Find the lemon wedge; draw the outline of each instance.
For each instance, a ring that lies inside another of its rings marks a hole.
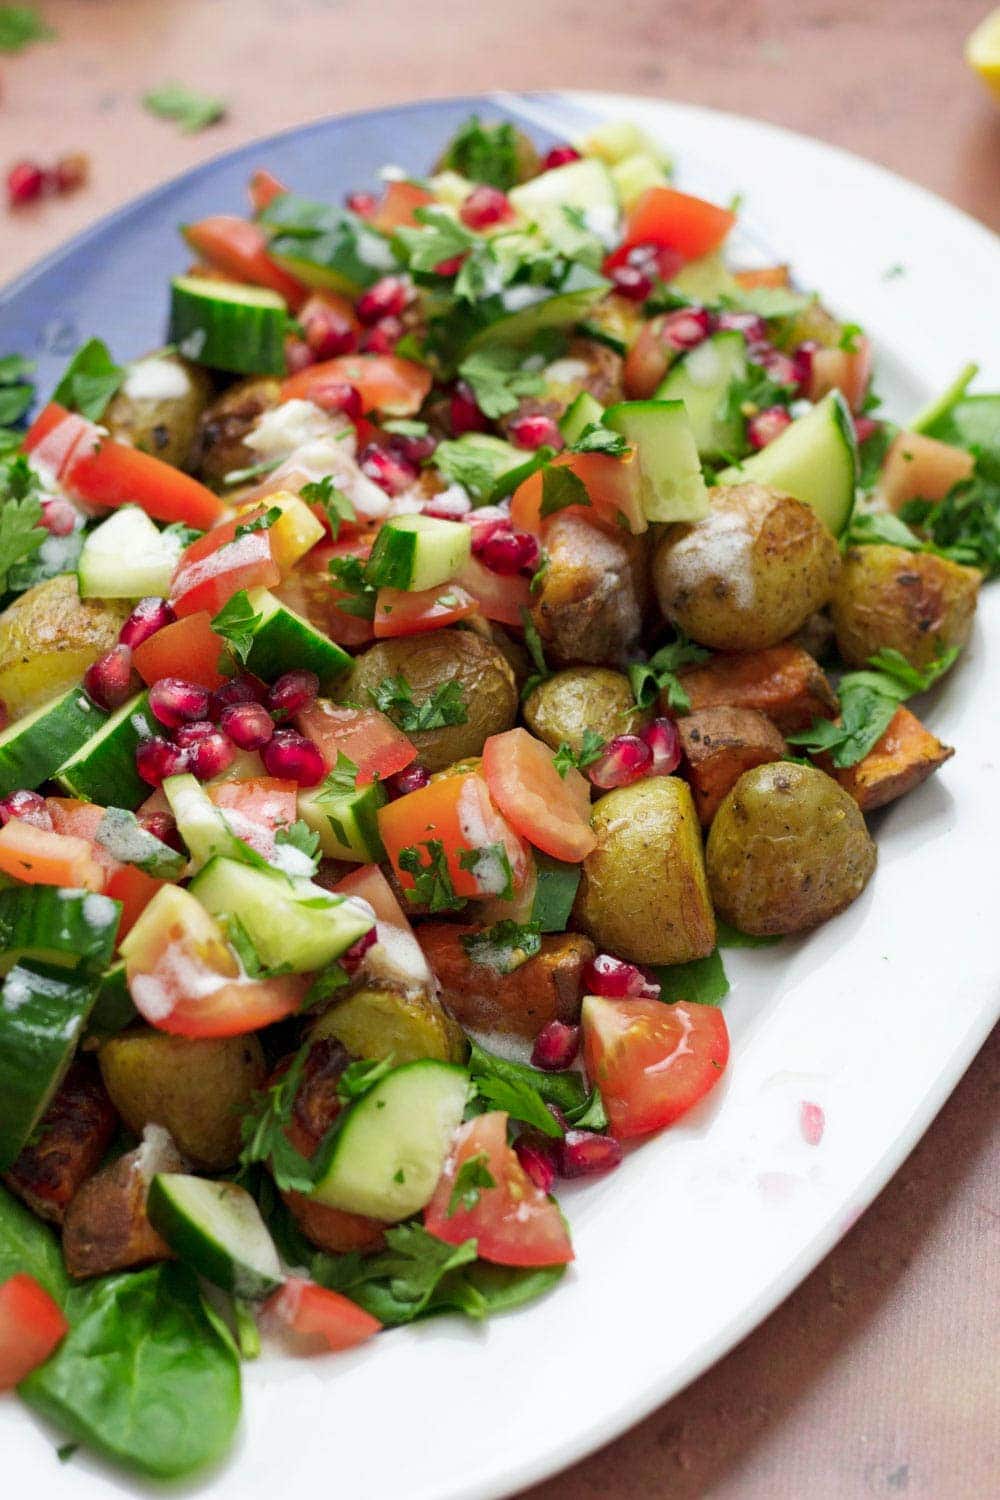
[[[1000,9],[996,9],[973,30],[967,40],[965,51],[966,61],[979,75],[995,95],[1000,99]]]

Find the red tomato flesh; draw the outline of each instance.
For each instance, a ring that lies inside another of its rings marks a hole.
[[[488,620],[523,629],[523,612],[531,604],[530,579],[521,575],[508,576],[500,575],[485,567],[476,556],[471,556],[454,582],[472,596],[479,610]]]
[[[384,715],[375,709],[357,709],[337,706],[327,700],[319,700],[296,717],[295,724],[299,731],[317,745],[324,756],[328,771],[335,767],[339,751],[358,766],[358,785],[366,785],[376,779],[383,780],[408,766],[416,757],[416,749],[408,738]]]
[[[569,1236],[558,1207],[530,1180],[507,1141],[507,1112],[495,1111],[476,1117],[460,1128],[435,1193],[425,1211],[425,1228],[436,1237],[454,1246],[475,1237],[480,1257],[500,1265],[527,1267],[566,1264],[575,1258]],[[464,1164],[478,1158],[477,1166],[493,1180],[494,1186],[478,1188],[478,1200],[470,1207],[453,1200],[457,1177]]]
[[[11,1390],[32,1371],[47,1360],[68,1330],[69,1325],[60,1308],[48,1292],[32,1277],[25,1273],[16,1273],[0,1286],[0,1390]]]
[[[552,467],[567,467],[584,483],[590,504],[563,507],[557,514],[575,516],[582,520],[603,522],[615,526],[625,525],[634,535],[647,530],[648,523],[642,509],[640,472],[634,451],[624,458],[617,458],[604,454],[561,454],[552,461]],[[544,472],[539,470],[527,478],[516,490],[511,502],[511,519],[515,528],[541,536],[546,518],[542,516]]]
[[[183,557],[172,582],[171,604],[176,614],[181,617],[204,611],[214,617],[238,591],[260,587],[268,588],[280,581],[280,570],[273,556],[270,533],[265,529],[248,533],[220,547],[208,555],[193,561]]]
[[[376,639],[399,637],[421,633],[451,625],[475,612],[478,603],[464,590],[452,582],[436,588],[422,591],[409,591],[385,587],[378,590],[373,625]]]
[[[42,884],[101,892],[105,885],[105,870],[94,857],[89,839],[39,828],[19,819],[11,819],[0,831],[0,872],[26,884]]]
[[[643,193],[627,215],[623,249],[642,244],[653,244],[675,250],[688,261],[698,259],[719,247],[736,221],[735,213],[700,198],[680,192],[672,188],[656,186]]]
[[[509,861],[514,889],[524,884],[529,868],[529,851],[492,803],[484,778],[473,772],[443,778],[383,806],[378,813],[379,829],[388,857],[395,867],[404,890],[415,888],[414,874],[401,868],[400,856],[405,849],[416,848],[422,865],[427,866],[430,859],[429,843],[441,842],[451,884],[457,897],[500,896],[505,885],[502,861],[494,855],[486,856],[475,869],[469,856],[501,844]]]
[[[224,676],[217,667],[226,649],[226,640],[211,629],[211,616],[206,609],[188,615],[164,627],[134,649],[132,662],[148,686],[164,677],[177,677],[213,690],[223,682]]]
[[[414,183],[403,181],[388,182],[382,198],[366,221],[377,230],[390,235],[399,227],[415,227],[418,222],[414,216],[417,208],[427,206],[434,201],[432,195]]]
[[[281,1288],[264,1303],[264,1311],[297,1334],[317,1337],[332,1351],[346,1350],[364,1342],[381,1329],[381,1323],[359,1306],[339,1293],[325,1289],[300,1277],[289,1277]]]
[[[278,197],[283,195],[289,191],[283,182],[267,169],[261,168],[255,170],[251,176],[248,187],[248,193],[254,213],[261,213]]]
[[[431,389],[432,373],[426,367],[396,355],[353,354],[340,356],[308,367],[285,379],[282,385],[282,401],[305,398],[324,408],[324,389],[334,388],[335,408],[339,410],[340,393],[345,382],[359,390],[366,411],[376,410],[390,416],[411,416],[419,409]]]
[[[261,226],[233,216],[216,215],[186,227],[182,231],[187,242],[203,260],[235,280],[270,289],[282,296],[294,312],[308,294],[308,289],[273,260],[268,253],[268,235]]]
[[[614,1135],[620,1139],[643,1135],[675,1122],[716,1085],[729,1057],[729,1037],[724,1017],[717,1007],[684,1002],[668,1005],[656,1000],[636,999],[610,1000],[588,995],[583,1002],[582,1016],[585,1060],[590,1083],[599,1087]]]
[[[561,861],[578,862],[595,849],[597,841],[590,825],[590,788],[585,778],[572,766],[563,778],[556,768],[553,750],[521,727],[487,738],[483,751],[483,771],[492,799],[516,832],[542,851]]]
[[[293,781],[262,776],[221,782],[206,788],[209,799],[223,811],[234,834],[247,843],[265,858],[270,859],[275,851],[275,835],[277,828],[295,823],[297,815],[297,784]]]

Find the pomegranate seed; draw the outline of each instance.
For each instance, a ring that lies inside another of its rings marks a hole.
[[[677,768],[681,759],[681,747],[679,735],[675,724],[671,719],[663,717],[655,719],[642,733],[641,738],[649,747],[652,753],[651,775],[669,775]]]
[[[25,822],[39,828],[51,831],[53,827],[51,815],[43,797],[33,790],[21,789],[14,791],[0,801],[0,827],[13,819]]]
[[[145,782],[158,788],[166,778],[188,771],[190,765],[191,751],[181,748],[161,737],[150,737],[139,742],[135,751],[136,770]]]
[[[749,418],[747,422],[747,438],[753,448],[758,450],[764,448],[776,438],[790,425],[792,418],[786,408],[776,405],[764,409]]]
[[[8,202],[11,207],[19,207],[34,201],[41,197],[46,188],[48,179],[45,171],[35,163],[28,161],[18,162],[9,172],[6,183]]]
[[[467,254],[463,253],[441,261],[433,267],[434,274],[443,277],[452,277],[457,275],[466,258]]]
[[[486,539],[499,530],[511,530],[510,512],[502,506],[480,506],[468,516],[468,523],[472,529],[473,537],[472,547],[474,551],[485,543]]]
[[[350,320],[337,310],[318,302],[303,310],[300,320],[305,331],[306,343],[312,355],[318,360],[325,360],[353,352],[358,346],[358,336]]]
[[[402,797],[411,792],[420,790],[430,784],[430,775],[424,767],[418,764],[414,764],[402,771],[390,777],[383,783],[390,798]]]
[[[581,154],[571,145],[565,143],[553,147],[545,156],[542,161],[542,170],[553,170],[577,160],[581,159]]]
[[[584,966],[582,982],[586,991],[604,998],[659,998],[661,988],[654,978],[638,965],[625,961],[606,953],[599,953]]]
[[[233,704],[252,703],[264,704],[268,690],[266,685],[252,673],[244,673],[221,684],[212,694],[209,701],[209,717],[215,720],[219,719],[224,709]]]
[[[362,451],[359,457],[359,464],[364,474],[388,494],[394,496],[409,488],[418,477],[418,471],[414,466],[374,444],[369,444]]]
[[[477,404],[471,389],[464,381],[459,381],[450,399],[450,424],[453,435],[457,437],[467,432],[481,432],[488,429],[489,421]]]
[[[654,262],[659,279],[664,282],[671,282],[685,264],[684,256],[679,252],[669,247],[661,246],[656,249]]]
[[[510,220],[514,215],[514,210],[507,195],[500,189],[486,184],[477,186],[466,198],[459,209],[459,216],[463,224],[475,231],[480,231],[488,227]]]
[[[455,489],[450,489],[441,492],[423,505],[423,513],[436,518],[451,520],[464,520],[472,509],[472,503],[468,496]]]
[[[563,447],[563,437],[554,419],[543,413],[528,413],[512,419],[508,425],[508,434],[512,442],[523,449],[536,450],[544,444],[558,449]]]
[[[566,1178],[582,1177],[606,1172],[618,1166],[623,1159],[623,1150],[619,1141],[613,1137],[585,1130],[570,1129],[559,1144],[559,1173]]]
[[[167,677],[157,681],[149,688],[149,706],[155,717],[166,727],[173,729],[186,722],[204,719],[208,713],[209,693],[203,686],[177,678]]]
[[[881,424],[876,420],[863,415],[853,417],[857,442],[862,444],[879,429]]]
[[[711,331],[711,316],[705,308],[693,307],[679,310],[665,316],[661,328],[661,338],[672,347],[685,350],[695,347],[705,339]]]
[[[152,596],[140,599],[124,623],[119,633],[119,642],[134,649],[158,631],[175,620],[174,611],[164,599]]]
[[[475,550],[485,568],[503,576],[512,576],[524,572],[533,573],[541,556],[538,540],[530,533],[498,530]]]
[[[435,453],[439,441],[429,433],[421,435],[410,435],[393,433],[389,436],[388,445],[389,450],[417,469]]]
[[[41,523],[50,534],[61,537],[70,535],[76,527],[77,512],[71,503],[64,499],[50,499],[42,502],[42,512]]]
[[[306,787],[317,785],[326,775],[326,764],[317,746],[303,735],[291,730],[280,730],[263,749],[262,756],[268,774],[275,777],[293,780]]]
[[[373,325],[388,317],[398,317],[406,308],[412,299],[413,291],[412,285],[407,278],[395,275],[387,275],[375,282],[356,302],[357,317],[367,325]]]
[[[289,334],[285,340],[284,349],[287,374],[293,374],[309,367],[316,362],[313,352],[305,341]]]
[[[373,927],[353,944],[341,957],[341,962],[349,974],[353,974],[360,965],[369,949],[378,941],[377,927]]]
[[[629,300],[642,303],[651,295],[653,288],[653,280],[643,267],[625,264],[612,268],[611,279],[615,291]]]
[[[52,175],[56,192],[61,194],[74,191],[85,184],[89,175],[89,159],[84,153],[72,153],[58,159]]]
[[[548,1071],[564,1070],[570,1067],[579,1052],[580,1027],[553,1020],[544,1027],[536,1037],[530,1061],[535,1067]]]
[[[336,382],[330,381],[318,386],[309,398],[323,410],[330,414],[342,414],[355,422],[362,417],[364,408],[363,401],[359,390],[353,385],[346,382]]]
[[[808,372],[805,368],[805,359],[793,358],[769,346],[760,347],[752,344],[748,348],[749,357],[765,369],[775,383],[785,386],[797,391],[808,381]],[[805,381],[801,378],[805,371]]]
[[[274,724],[266,708],[254,702],[232,704],[223,709],[219,721],[220,727],[240,749],[251,751],[260,749],[270,742],[274,732]]]
[[[305,669],[297,669],[283,674],[274,684],[267,694],[266,705],[281,722],[311,707],[319,693],[319,679],[316,673]]]
[[[812,381],[813,357],[820,347],[815,340],[807,340],[799,344],[794,351],[793,357],[799,389],[806,393]]]
[[[169,812],[161,811],[144,814],[137,814],[138,821],[145,831],[172,847],[179,847],[180,841],[175,820]]]
[[[631,784],[649,773],[653,763],[653,752],[649,744],[637,735],[626,734],[614,737],[606,746],[604,754],[587,769],[587,774],[592,783],[602,789],[607,790]]]
[[[378,205],[378,200],[373,194],[365,192],[354,192],[347,195],[345,205],[349,210],[363,218],[371,216],[375,211]]]
[[[514,1150],[523,1169],[534,1184],[543,1192],[548,1193],[554,1184],[557,1173],[554,1147],[552,1143],[538,1132],[523,1132],[514,1144]]]
[[[629,248],[624,263],[641,270],[648,276],[668,282],[674,278],[684,263],[684,257],[673,249],[659,245],[654,242],[643,242]]]
[[[98,706],[110,710],[120,707],[135,689],[136,681],[132,665],[132,653],[128,646],[119,644],[92,664],[84,674],[84,686],[87,693]]]
[[[191,770],[199,780],[205,781],[219,775],[231,765],[236,755],[236,746],[231,738],[221,730],[212,728],[211,733],[200,738],[189,750]]]
[[[174,740],[177,745],[183,748],[191,748],[217,732],[217,726],[207,719],[180,724],[174,735]]]
[[[630,247],[626,253],[625,264],[640,268],[645,269],[652,275],[655,270],[661,247],[654,242],[641,242]]]
[[[766,344],[768,340],[767,326],[763,318],[753,312],[725,310],[716,315],[716,327],[721,330],[742,332],[749,343]]]
[[[366,329],[360,341],[360,347],[363,352],[375,354],[390,354],[405,332],[404,325],[398,317],[386,316],[374,325]]]

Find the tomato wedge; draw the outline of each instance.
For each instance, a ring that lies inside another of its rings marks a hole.
[[[234,216],[215,215],[181,229],[185,239],[200,258],[235,280],[270,289],[284,298],[294,312],[308,296],[308,288],[275,262],[268,252],[268,235],[261,226]]]
[[[221,782],[206,788],[207,795],[214,805],[223,810],[234,834],[253,848],[265,858],[270,859],[275,851],[275,834],[277,829],[295,822],[297,815],[297,782],[262,776]]]
[[[285,194],[289,191],[285,184],[266,168],[259,168],[252,173],[248,186],[248,194],[254,213],[262,213],[276,198]]]
[[[318,700],[314,705],[297,716],[294,722],[301,733],[318,745],[330,771],[336,764],[339,751],[358,766],[358,785],[366,785],[376,779],[382,780],[404,769],[416,758],[416,747],[387,717],[375,709],[358,709],[338,706],[326,700]]]
[[[206,609],[188,615],[162,628],[134,649],[132,662],[148,686],[164,677],[177,677],[213,690],[225,679],[218,666],[226,647],[226,641],[211,628],[211,616]]]
[[[810,381],[807,395],[815,403],[833,389],[839,389],[853,412],[859,411],[865,399],[872,370],[873,354],[871,342],[865,335],[857,335],[852,349],[814,349],[810,359]]]
[[[237,592],[258,587],[268,587],[280,581],[281,573],[273,554],[270,532],[266,529],[249,532],[221,546],[207,556],[190,561],[185,553],[172,581],[171,604],[176,614],[181,617],[202,612],[214,617]]]
[[[308,367],[285,379],[282,385],[282,401],[297,399],[311,400],[320,407],[329,406],[339,412],[343,386],[346,382],[358,388],[366,411],[376,410],[386,415],[405,417],[417,412],[431,389],[432,372],[424,366],[396,355],[354,354],[340,356]],[[324,391],[329,392],[336,388],[324,401]]]
[[[134,865],[122,864],[107,876],[105,894],[123,904],[117,937],[119,942],[129,933],[153,898],[166,882],[148,874]]]
[[[321,1287],[303,1278],[291,1276],[264,1304],[264,1312],[296,1333],[321,1339],[330,1351],[343,1351],[364,1342],[381,1329],[382,1325],[378,1320],[341,1294]]]
[[[720,246],[737,220],[734,213],[705,200],[665,186],[654,186],[643,193],[627,215],[623,245],[605,265],[620,264],[631,247],[641,244],[652,244],[674,250],[689,261],[702,257]]]
[[[634,451],[622,459],[603,454],[561,454],[552,461],[551,467],[568,468],[583,482],[590,504],[564,506],[557,514],[578,516],[582,520],[599,521],[618,526],[624,524],[635,535],[647,530],[648,524],[642,508],[640,472]],[[543,532],[545,518],[542,514],[544,471],[539,470],[527,478],[516,490],[511,502],[511,521],[516,528],[539,535]]]
[[[507,1114],[499,1110],[478,1116],[460,1128],[435,1193],[425,1211],[425,1226],[432,1235],[454,1246],[475,1237],[481,1258],[501,1265],[527,1267],[568,1264],[575,1257],[566,1227],[556,1204],[530,1180],[507,1141]],[[470,1187],[465,1201],[462,1197],[461,1169],[472,1161],[478,1170],[468,1176],[483,1185]],[[485,1186],[487,1175],[495,1185]]]
[[[571,766],[563,777],[556,768],[553,750],[520,727],[487,738],[483,751],[483,771],[492,799],[516,832],[549,856],[567,862],[580,862],[596,847],[596,838],[590,826],[590,786],[584,777]]]
[[[19,1271],[0,1286],[0,1390],[11,1390],[32,1371],[48,1359],[68,1330],[69,1324],[58,1305],[47,1291],[30,1275]]]
[[[20,819],[11,819],[0,831],[0,872],[24,883],[60,886],[102,892],[105,885],[105,870],[94,857],[91,844],[87,838],[45,830]]]
[[[433,990],[434,980],[422,948],[389,883],[378,865],[367,865],[353,872],[335,885],[334,890],[339,894],[366,900],[375,912],[377,944],[366,952],[363,962],[365,970],[377,978],[387,969],[386,976],[413,986]]]
[[[23,441],[23,450],[34,458],[41,468],[51,471],[57,478],[61,478],[67,469],[72,456],[81,443],[97,441],[97,431],[94,425],[76,413],[71,413],[54,401],[42,410],[28,429]]]
[[[500,575],[485,567],[475,555],[470,557],[454,581],[472,596],[480,612],[488,619],[506,625],[523,628],[523,612],[531,604],[530,580],[521,575],[509,576]]]
[[[717,1007],[686,1002],[667,1005],[655,999],[608,1000],[589,995],[584,999],[582,1013],[585,1061],[591,1084],[599,1087],[614,1135],[621,1138],[639,1136],[673,1123],[713,1088],[721,1076],[729,1057],[729,1037],[724,1017]]]
[[[433,196],[415,183],[403,180],[388,183],[381,200],[366,218],[367,223],[384,234],[390,235],[399,227],[413,227],[417,225],[415,209],[429,205],[434,201]]]
[[[386,587],[378,590],[373,625],[376,639],[406,636],[429,631],[453,624],[477,611],[477,602],[464,589],[450,582],[433,589],[414,592]]]
[[[475,772],[446,776],[383,806],[378,813],[379,828],[385,849],[405,891],[416,888],[414,874],[399,863],[405,851],[415,851],[420,866],[426,869],[433,867],[438,843],[451,887],[456,897],[496,896],[504,893],[509,882],[515,889],[524,883],[529,867],[529,851],[492,803],[485,780]]]

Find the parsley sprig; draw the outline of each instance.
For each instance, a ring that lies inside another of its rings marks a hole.
[[[0,593],[7,588],[9,575],[14,566],[39,548],[50,533],[41,525],[42,508],[39,496],[40,484],[37,476],[22,455],[12,455],[0,461]]]
[[[575,750],[568,742],[562,742],[555,754],[554,765],[561,776],[565,777],[570,769],[575,768],[581,771],[598,760],[604,753],[606,741],[591,728],[587,727],[583,733],[579,749]]]
[[[526,366],[525,351],[496,344],[476,350],[459,364],[459,374],[470,386],[480,409],[488,418],[495,419],[516,411],[521,397],[543,394],[545,383],[540,370]]]
[[[262,621],[262,615],[254,610],[246,590],[239,590],[211,620],[212,629],[226,640],[229,651],[238,662],[245,665],[253,644],[255,634]],[[219,670],[231,670],[231,665],[225,652],[223,657],[226,667],[221,664]]]
[[[97,338],[91,338],[76,351],[53,394],[53,400],[95,422],[100,422],[109,403],[126,379],[127,370],[115,363],[105,343]]]
[[[400,870],[413,875],[414,887],[404,891],[409,902],[425,906],[430,913],[459,910],[465,906],[465,899],[457,896],[451,878],[442,840],[433,839],[402,849],[397,857]],[[422,858],[421,850],[426,851],[426,861]]]
[[[471,962],[493,969],[501,974],[510,974],[541,951],[541,930],[539,922],[531,921],[522,924],[509,919],[504,919],[487,928],[462,935],[460,941]]]
[[[468,710],[460,682],[455,680],[439,684],[427,698],[419,702],[415,699],[412,686],[401,672],[397,677],[385,677],[373,689],[369,689],[369,695],[376,707],[388,716],[405,733],[431,730],[468,722]]]
[[[447,1217],[452,1217],[461,1209],[469,1213],[477,1206],[482,1192],[497,1187],[496,1181],[488,1169],[488,1158],[485,1152],[479,1152],[463,1161],[456,1173],[446,1212]]]
[[[355,509],[348,496],[336,486],[332,475],[326,475],[322,479],[304,485],[300,491],[300,497],[308,504],[320,504],[323,508],[335,542],[338,538],[342,522],[355,522],[357,518]]]
[[[948,649],[925,669],[914,668],[896,649],[886,648],[869,659],[872,669],[847,673],[839,683],[840,723],[817,718],[809,729],[788,735],[788,743],[802,746],[813,753],[828,753],[835,767],[845,768],[856,764],[864,758],[884,733],[900,704],[912,695],[928,690],[953,664],[958,654],[958,647]]]
[[[677,673],[683,667],[708,660],[711,652],[680,635],[677,640],[661,648],[645,663],[631,663],[627,670],[637,707],[644,708],[652,706],[662,692],[666,694],[668,707],[682,715],[690,710],[690,700]]]

